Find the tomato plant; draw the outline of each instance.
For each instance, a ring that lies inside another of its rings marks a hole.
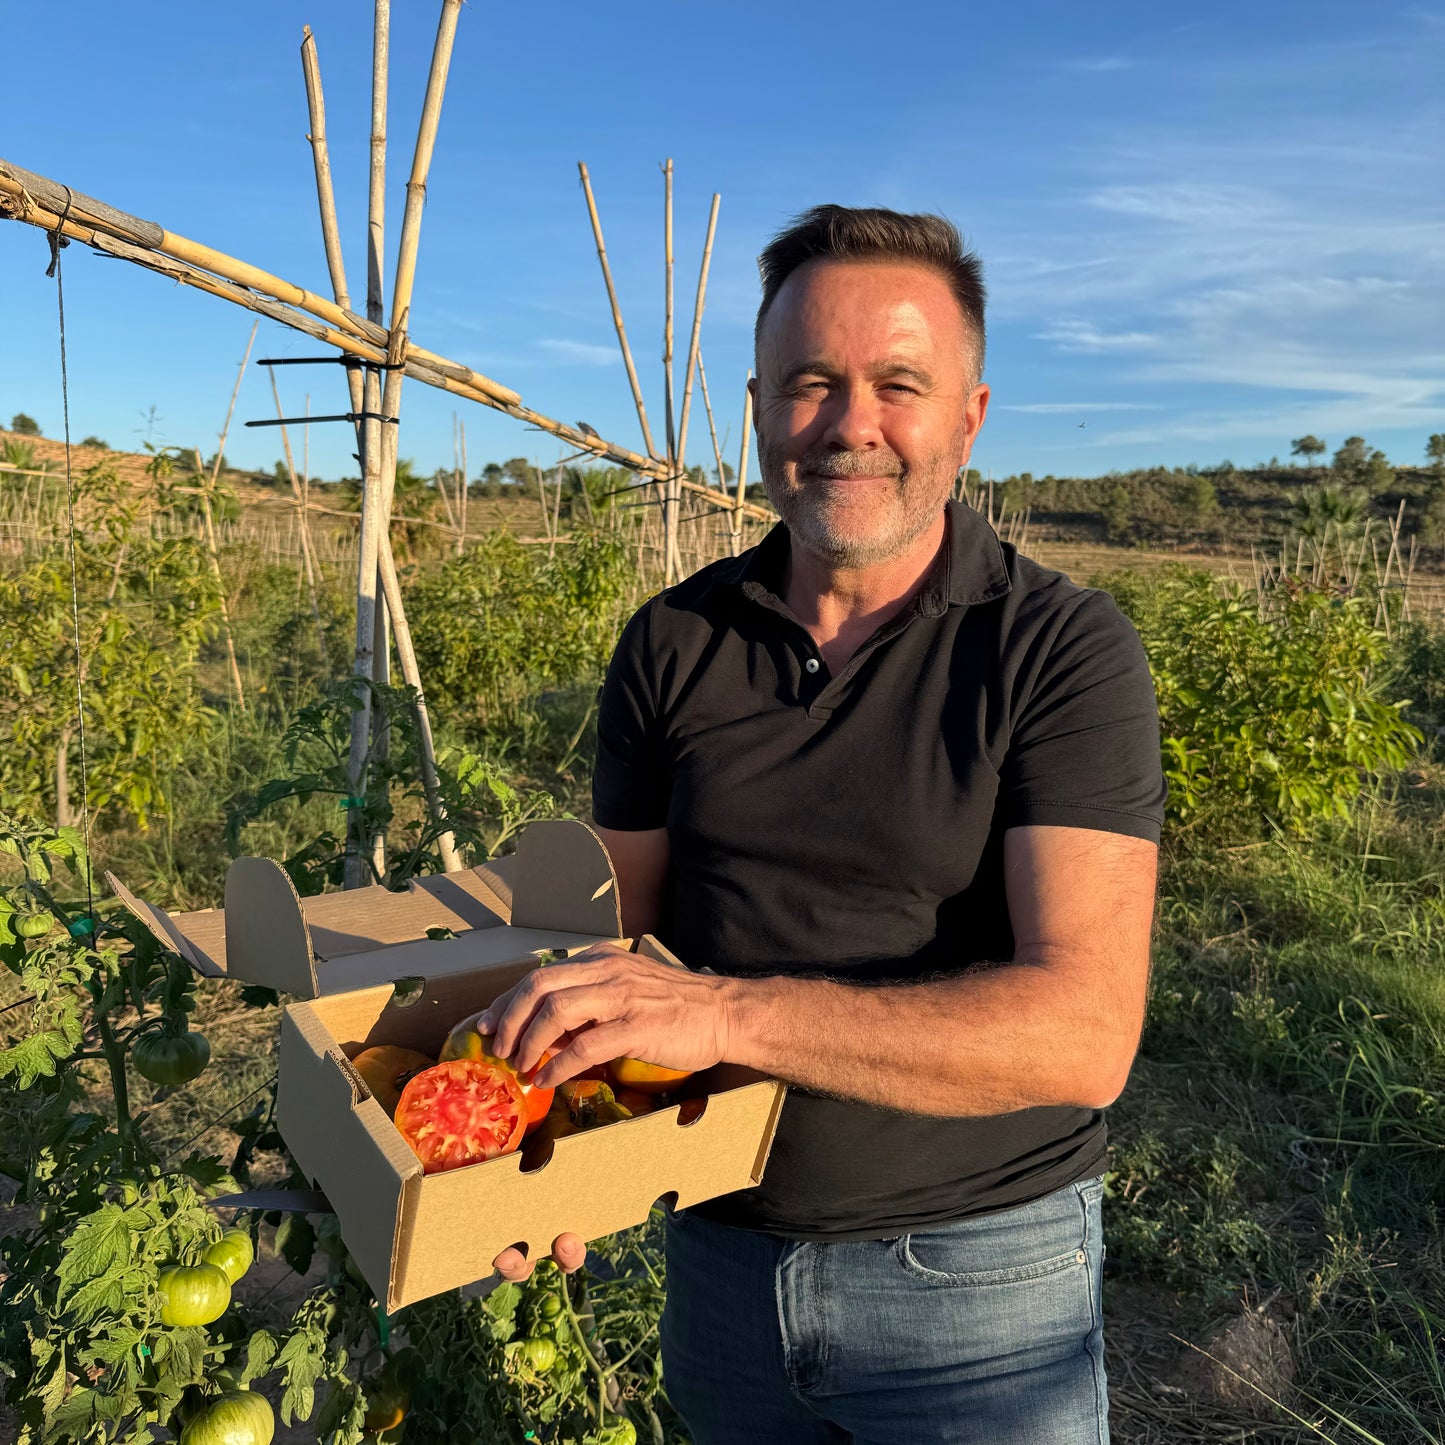
[[[188,1327],[212,1324],[229,1308],[231,1293],[230,1282],[224,1271],[214,1264],[202,1263],[195,1266],[172,1265],[161,1270],[156,1283],[162,1299],[159,1319],[163,1325]]]
[[[275,1422],[272,1407],[264,1397],[246,1390],[228,1391],[202,1406],[185,1426],[181,1435],[181,1445],[268,1445],[274,1435]]]
[[[497,1157],[518,1148],[526,1126],[526,1107],[521,1085],[512,1070],[478,1059],[459,1059],[438,1064],[414,1076],[404,1088],[395,1116],[397,1128],[429,1173],[440,1172]]]
[[[202,1256],[204,1261],[221,1269],[230,1284],[234,1285],[247,1274],[255,1258],[254,1245],[249,1232],[239,1229],[228,1229],[221,1235],[220,1239],[207,1247]]]

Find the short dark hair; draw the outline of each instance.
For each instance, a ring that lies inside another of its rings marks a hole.
[[[966,249],[957,228],[944,217],[933,214],[907,214],[881,208],[850,208],[826,203],[807,210],[774,237],[758,258],[763,292],[755,326],[755,346],[761,335],[765,317],[786,279],[803,264],[816,259],[897,261],[922,265],[936,272],[949,284],[976,343],[976,372],[982,373],[985,341],[985,291],[981,263],[975,252]]]

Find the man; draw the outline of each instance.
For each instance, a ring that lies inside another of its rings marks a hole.
[[[626,932],[654,931],[701,974],[664,968],[609,946],[533,975],[493,1005],[498,1051],[526,1069],[552,1044],[564,1045],[537,1081],[550,1085],[621,1053],[692,1070],[730,1059],[792,1083],[762,1185],[676,1214],[668,1220],[668,1301],[662,1333],[666,1385],[697,1442],[974,1442],[978,1445],[1098,1445],[1108,1437],[1100,1307],[1103,1110],[1122,1090],[1142,1026],[1163,790],[1154,699],[1139,639],[1112,603],[1019,556],[949,493],[985,419],[983,292],[978,263],[943,219],[822,206],[804,215],[764,251],[754,390],[762,476],[783,522],[750,554],[716,563],[648,603],[628,625],[610,667],[600,710],[594,817],[616,864]],[[581,1263],[581,1240],[564,1234],[553,1248],[563,1268]],[[510,1250],[496,1264],[511,1279],[530,1267]]]

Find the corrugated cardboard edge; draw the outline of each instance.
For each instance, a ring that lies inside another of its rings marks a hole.
[[[225,910],[228,969],[234,977],[301,997],[313,997],[317,992],[315,958],[300,898],[291,879],[279,865],[267,858],[246,857],[235,859],[228,869],[225,888]]]
[[[302,1172],[337,1205],[355,1188],[354,1166],[372,1191],[365,1210],[338,1208],[347,1247],[378,1298],[394,1296],[393,1263],[400,1257],[408,1210],[408,1184],[421,1174],[421,1164],[392,1125],[308,1001],[289,1004],[282,1016],[276,1124]],[[393,1184],[390,1191],[376,1187],[389,1176]]]
[[[616,875],[604,845],[593,830],[577,820],[548,820],[531,823],[519,836],[512,876],[513,890],[511,918],[512,926],[556,929],[565,932],[617,938],[622,932]]]
[[[111,891],[133,916],[145,926],[163,947],[179,954],[198,973],[204,976],[222,978],[227,976],[223,952],[219,962],[182,932],[179,921],[157,906],[137,899],[112,872],[107,871],[104,876]],[[182,915],[182,920],[199,916],[194,914]]]

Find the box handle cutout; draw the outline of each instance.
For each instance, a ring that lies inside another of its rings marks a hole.
[[[706,1110],[709,1096],[703,1095],[685,1098],[679,1102],[676,1122],[679,1127],[689,1127],[702,1118]]]
[[[425,979],[417,976],[409,976],[394,981],[390,1006],[397,1008],[405,1008],[413,1006],[421,1000],[425,990]]]

